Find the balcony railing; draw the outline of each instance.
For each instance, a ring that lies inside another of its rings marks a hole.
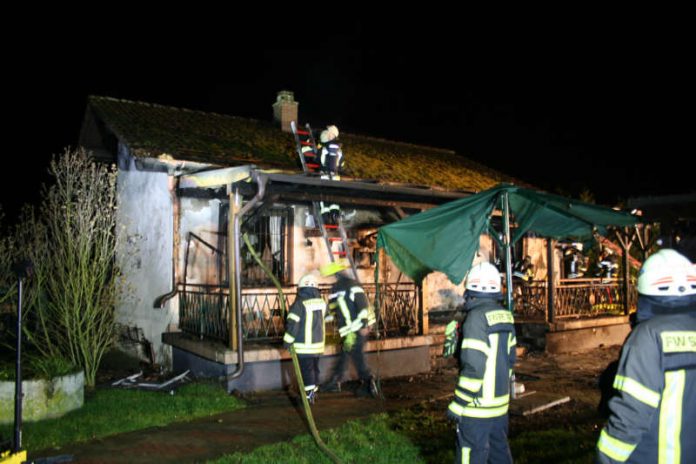
[[[197,337],[216,340],[228,343],[229,337],[229,289],[225,287],[203,285],[179,284],[180,293],[179,326],[181,330]],[[414,283],[380,283],[380,297],[379,306],[376,310],[380,337],[391,337],[422,334],[421,316],[422,312],[422,301],[419,288]],[[243,338],[247,341],[279,341],[284,335],[284,319],[278,294],[274,289],[243,289],[241,301]],[[286,308],[296,299],[296,286],[284,289]],[[363,287],[370,301],[374,302],[376,291],[376,284],[364,284]],[[337,335],[335,323],[327,324],[327,335]],[[320,288],[323,298],[328,299],[329,286]]]
[[[592,317],[604,315],[619,315],[624,314],[624,300],[621,282],[616,279],[562,279],[554,287],[554,318],[565,318]],[[526,285],[515,285],[513,294],[515,303],[515,314],[527,320],[548,320],[548,289],[546,281],[533,281]],[[635,307],[637,296],[635,286],[631,285],[629,289],[629,308]]]

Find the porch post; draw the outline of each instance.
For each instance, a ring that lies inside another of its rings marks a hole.
[[[633,240],[635,232],[632,235],[626,227],[624,230],[618,229],[615,232],[623,252],[622,261],[623,272],[622,285],[622,294],[624,301],[624,315],[628,315],[630,306],[629,298],[630,290],[630,270],[629,253]]]
[[[553,323],[555,318],[555,292],[554,269],[555,259],[554,255],[555,241],[549,237],[547,240],[547,322]]]
[[[427,290],[426,278],[423,278],[420,284],[416,283],[415,292],[417,293],[418,311],[418,316],[420,320],[421,326],[420,335],[427,335],[429,332],[429,320],[427,311],[427,307],[425,305],[425,293]]]
[[[629,288],[630,284],[630,272],[629,255],[630,243],[628,247],[624,247],[623,260],[623,285],[624,307],[624,315],[628,315],[630,306],[629,297],[630,292]],[[622,245],[623,248],[623,242]]]

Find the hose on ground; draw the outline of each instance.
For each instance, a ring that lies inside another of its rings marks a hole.
[[[295,376],[298,383],[299,395],[301,397],[309,428],[316,444],[335,464],[341,464],[340,460],[326,445],[321,438],[315,424],[309,403],[304,393],[305,387],[302,377],[296,352],[293,345],[291,345],[290,352],[294,368]],[[283,317],[285,317],[287,311],[285,303],[285,299],[280,282],[268,267],[262,261],[249,239],[246,233],[242,237],[246,245],[249,252],[262,269],[273,282],[277,289]]]

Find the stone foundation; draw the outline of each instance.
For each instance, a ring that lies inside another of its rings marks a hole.
[[[383,378],[411,375],[430,371],[430,359],[429,352],[434,340],[429,335],[368,341],[365,348],[366,360],[373,374]],[[280,346],[254,346],[250,344],[245,347],[243,376],[226,383],[227,391],[239,390],[243,392],[282,389],[294,384],[294,372],[289,353]],[[165,333],[162,338],[164,343],[173,345],[173,366],[176,373],[190,370],[193,376],[202,377],[224,378],[235,371],[237,367],[237,353],[218,344],[194,340],[181,333]],[[327,344],[324,355],[320,360],[320,383],[328,379],[338,359],[340,348],[331,344]],[[351,363],[345,380],[356,379],[357,375]]]

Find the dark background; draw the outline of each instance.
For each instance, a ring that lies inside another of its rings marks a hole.
[[[594,23],[592,28],[557,26],[551,30],[488,30],[479,34],[461,32],[476,21],[467,22],[394,24],[378,20],[352,20],[317,22],[312,41],[288,19],[246,26],[242,17],[231,26],[212,35],[196,33],[176,25],[166,33],[146,29],[143,23],[122,29],[91,27],[81,30],[50,28],[45,40],[37,48],[11,51],[6,58],[4,112],[6,116],[3,179],[0,203],[11,221],[22,202],[36,202],[41,183],[49,180],[46,171],[51,155],[76,144],[88,94],[101,95],[269,120],[277,90],[294,90],[301,118],[316,127],[331,123],[345,131],[450,149],[541,188],[577,198],[584,190],[602,204],[614,205],[634,196],[694,192],[693,149],[690,137],[693,108],[692,72],[687,55],[680,55],[686,35],[677,29],[657,35],[641,27],[618,29],[611,23]],[[350,146],[344,146],[345,157],[350,157]]]

